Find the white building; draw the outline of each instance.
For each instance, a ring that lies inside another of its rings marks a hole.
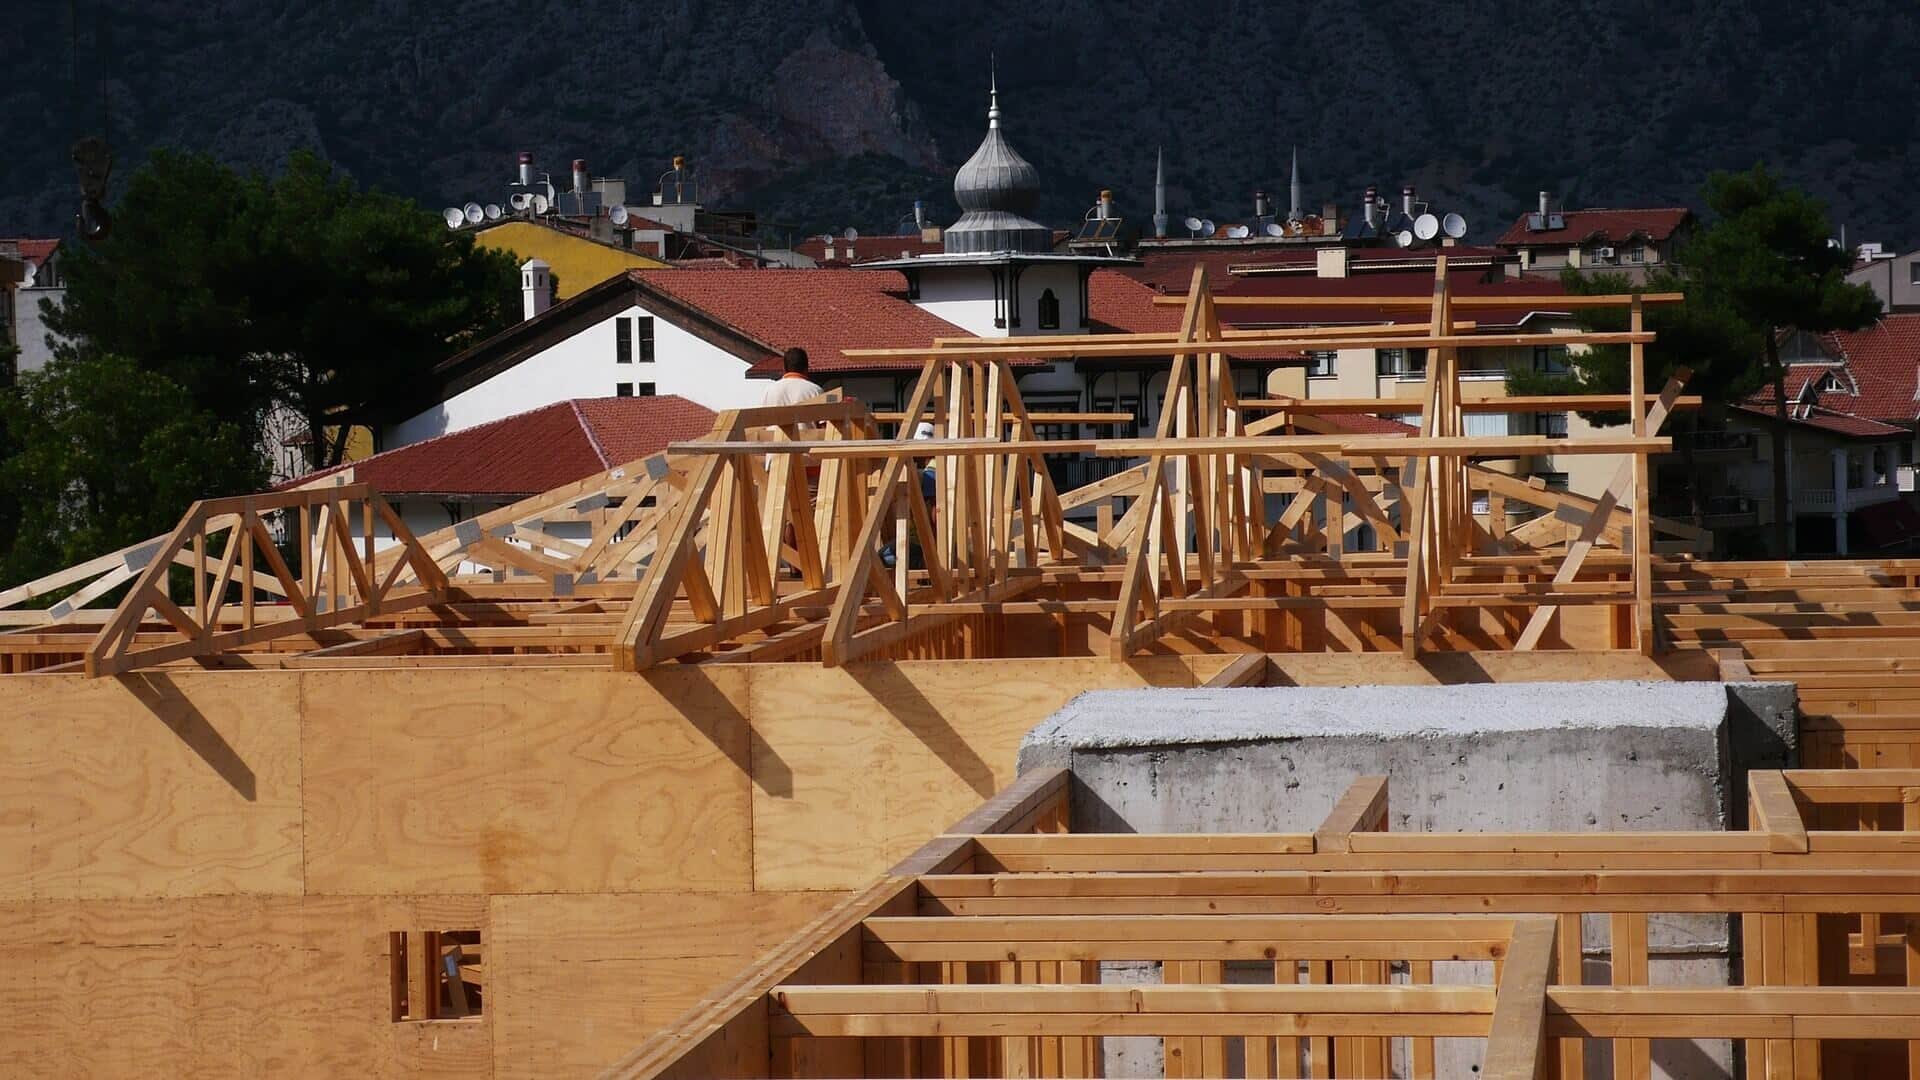
[[[17,373],[42,369],[53,356],[53,343],[43,318],[41,303],[44,299],[57,308],[64,298],[65,286],[60,266],[60,241],[56,239],[0,238],[0,258],[15,260],[25,265],[25,275],[16,288],[5,293],[4,311],[0,311],[0,342],[16,345],[19,351],[14,364]]]

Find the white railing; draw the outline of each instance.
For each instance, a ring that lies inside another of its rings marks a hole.
[[[1801,488],[1794,493],[1794,503],[1798,513],[1831,513],[1856,510],[1865,507],[1895,500],[1900,496],[1901,487],[1889,481],[1878,484],[1836,492],[1830,488]]]

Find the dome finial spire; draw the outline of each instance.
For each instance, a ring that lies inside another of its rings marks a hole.
[[[989,129],[997,129],[1000,125],[1000,115],[997,97],[997,58],[994,53],[990,53],[990,104],[988,112],[988,119]]]

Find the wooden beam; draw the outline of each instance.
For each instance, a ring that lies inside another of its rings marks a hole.
[[[1536,1080],[1547,1061],[1545,1042],[1546,990],[1555,968],[1555,919],[1551,916],[1536,916],[1516,920],[1509,952],[1500,968],[1481,1075],[1486,1080]]]
[[[1385,774],[1356,777],[1314,833],[1315,851],[1344,852],[1350,850],[1350,833],[1384,831],[1387,823],[1389,779]]]

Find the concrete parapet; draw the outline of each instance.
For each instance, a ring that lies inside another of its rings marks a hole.
[[[1074,773],[1073,826],[1075,832],[1306,832],[1314,830],[1356,776],[1385,773],[1390,779],[1389,829],[1396,832],[1670,830],[1725,830],[1744,818],[1746,770],[1792,764],[1795,697],[1791,685],[1664,682],[1586,682],[1464,685],[1119,690],[1084,693],[1028,734],[1020,750],[1020,769],[1063,765]],[[1649,920],[1652,983],[1725,985],[1733,972],[1732,928],[1726,917],[1671,914]],[[1686,1078],[1730,1075],[1733,1049],[1726,1041],[1656,1041],[1655,1074]],[[1585,919],[1586,982],[1610,979],[1607,919]],[[1158,1049],[1115,1042],[1110,1067],[1146,1066]],[[1153,981],[1157,972],[1110,972],[1114,981]],[[1471,1053],[1449,1062],[1466,1076]]]

